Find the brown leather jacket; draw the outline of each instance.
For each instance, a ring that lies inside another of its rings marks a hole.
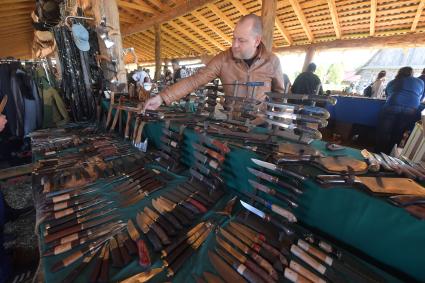
[[[215,56],[205,67],[201,69],[195,74],[180,81],[164,90],[160,94],[164,101],[167,105],[183,97],[218,77],[223,84],[232,84],[236,80],[241,83],[248,82],[252,82],[256,81],[265,83],[265,85],[260,87],[255,87],[254,94],[257,99],[264,100],[266,95],[264,93],[270,91],[284,92],[284,88],[283,75],[278,57],[274,54],[266,50],[264,45],[260,42],[258,53],[256,58],[250,67],[242,60],[233,58],[231,48]],[[246,96],[251,96],[252,91],[252,87],[242,86],[238,86],[237,96],[243,97]],[[226,95],[233,95],[234,85],[224,85],[224,91]]]

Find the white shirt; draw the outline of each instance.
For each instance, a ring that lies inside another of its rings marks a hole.
[[[376,98],[383,98],[384,96],[384,84],[385,78],[383,78],[376,80],[372,85],[372,93],[371,97]]]
[[[134,81],[136,81],[140,86],[143,85],[145,78],[149,76],[148,75],[145,71],[137,71],[139,72],[135,72],[132,77]]]

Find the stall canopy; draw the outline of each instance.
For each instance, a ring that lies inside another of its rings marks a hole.
[[[230,0],[220,1],[198,0],[116,0],[120,11],[121,33],[123,37],[124,47],[135,47],[140,61],[152,61],[155,57],[155,37],[154,24],[161,24],[161,58],[178,58],[199,56],[205,54],[215,54],[231,45],[233,27],[240,16],[250,13],[261,15],[262,1],[268,2],[270,0],[250,0],[246,1]],[[424,40],[425,20],[423,13],[425,0],[374,0],[370,1],[348,0],[278,0],[273,35],[273,49],[278,51],[289,46],[294,47],[355,39],[385,39],[389,37],[397,38],[401,35],[410,35],[403,42]],[[9,55],[19,57],[29,57],[32,32],[30,13],[34,8],[34,0],[1,0],[0,5],[0,58]]]

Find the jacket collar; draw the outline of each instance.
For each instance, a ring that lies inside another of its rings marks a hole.
[[[254,61],[262,60],[266,59],[264,58],[267,52],[266,53],[266,49],[264,43],[263,44],[262,40],[257,48],[256,57],[255,55],[256,60]],[[241,59],[235,58],[233,55],[231,47],[229,48],[231,56],[231,57],[235,62],[239,62],[237,63],[244,61]]]

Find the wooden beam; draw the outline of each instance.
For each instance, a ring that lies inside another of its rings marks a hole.
[[[303,29],[306,34],[309,41],[313,43],[314,37],[309,26],[301,7],[298,2],[297,0],[288,0],[292,7],[297,17],[300,22]]]
[[[315,48],[313,47],[308,47],[307,50],[305,57],[305,58],[302,70],[304,72],[306,71],[309,64],[312,63],[315,53]]]
[[[158,24],[154,26],[155,34],[155,72],[154,79],[155,81],[159,81],[161,74],[161,49],[161,28]]]
[[[147,56],[151,58],[155,58],[154,57],[153,49],[145,42],[136,35],[133,35],[129,40],[135,44],[134,47],[138,49],[140,53],[144,53],[146,57]],[[126,39],[127,41],[127,38]]]
[[[220,10],[217,6],[213,4],[209,4],[207,7],[222,21],[227,25],[233,30],[235,28],[235,24]]]
[[[265,46],[268,51],[271,51],[273,43],[273,34],[276,16],[276,12],[277,0],[262,0],[262,6],[261,15],[263,26],[263,33],[262,40]]]
[[[135,3],[127,2],[123,0],[117,0],[117,4],[122,7],[125,7],[130,9],[137,10],[143,12],[152,14],[156,13],[156,10],[146,4],[142,2]]]
[[[141,23],[129,26],[125,28],[122,32],[124,36],[143,31],[157,24],[161,24],[167,22],[176,18],[182,16],[207,4],[216,0],[193,0],[191,1],[185,1],[168,10],[163,14],[154,14],[153,17],[146,20]]]
[[[370,20],[370,36],[374,36],[375,34],[375,26],[376,18],[377,4],[377,0],[371,0]]]
[[[170,9],[171,8],[167,5],[161,2],[163,1],[160,0],[147,0],[155,6],[159,8],[159,10],[164,11],[166,11]]]
[[[214,45],[220,50],[224,50],[225,48],[222,44],[214,39],[209,35],[205,32],[199,28],[194,24],[189,21],[188,21],[184,16],[177,19],[183,23],[183,24],[187,26],[191,29],[197,33],[207,41],[211,42]]]
[[[185,29],[183,28],[178,24],[174,22],[171,21],[167,23],[176,30],[178,31],[201,46],[210,53],[215,53],[214,49],[213,49],[208,45],[204,42],[196,37],[191,33]],[[204,53],[203,50],[199,53]]]
[[[232,39],[224,33],[211,22],[199,12],[197,11],[193,11],[191,14],[202,23],[209,29],[211,30],[229,44],[231,45],[232,43]]]
[[[237,0],[230,0],[230,1],[235,8],[243,15],[245,15],[250,14],[250,13],[246,7],[245,7],[241,1]]]
[[[287,30],[278,18],[277,15],[275,19],[275,24],[278,30],[284,38],[289,45],[291,45],[293,44],[293,40],[292,40],[291,36]]]
[[[338,14],[336,6],[335,0],[327,0],[328,5],[332,19],[332,22],[335,30],[336,38],[339,39],[341,38],[341,31],[339,21]]]
[[[421,2],[419,3],[415,17],[411,27],[411,31],[414,32],[416,31],[416,28],[423,11],[425,4],[425,0],[421,0]]]
[[[276,52],[305,52],[309,47],[313,47],[316,51],[321,50],[333,49],[374,48],[381,48],[385,47],[390,48],[406,47],[404,48],[425,47],[425,33],[416,33],[414,34],[410,34],[389,36],[369,37],[354,39],[342,39],[331,41],[317,43],[304,45],[295,45],[287,47],[283,47],[277,48],[272,51]],[[363,36],[367,36],[368,34]]]
[[[163,26],[163,32],[167,33],[170,36],[177,42],[181,43],[184,47],[185,46],[188,51],[193,52],[202,53],[202,49],[192,44],[192,45],[185,40],[182,40],[182,37],[178,34],[165,26]]]

